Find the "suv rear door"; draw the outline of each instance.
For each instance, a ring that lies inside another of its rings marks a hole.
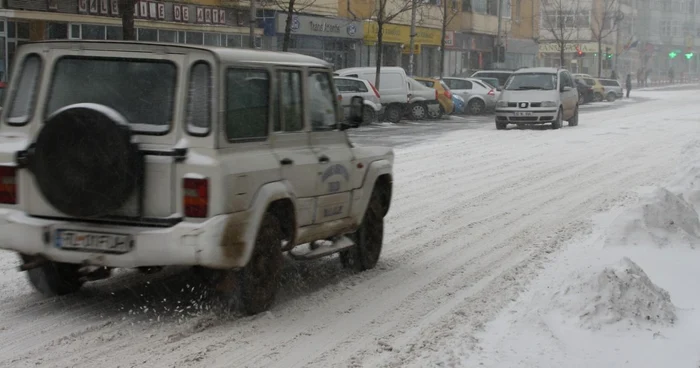
[[[335,90],[333,86],[331,73],[327,70],[319,69],[310,69],[306,78],[307,104],[307,117],[311,123],[310,144],[320,166],[319,172],[316,176],[316,191],[319,196],[316,203],[314,223],[320,223],[340,219],[348,216],[350,212],[351,200],[351,176],[353,172],[354,157],[350,148],[346,133],[337,129],[340,120],[339,111]]]

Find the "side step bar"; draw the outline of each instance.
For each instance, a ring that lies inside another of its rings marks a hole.
[[[300,254],[296,253],[292,250],[288,251],[290,257],[296,260],[312,260],[331,255],[355,246],[354,242],[346,236],[339,236],[332,241],[325,241],[326,244],[316,245],[318,244],[309,244],[309,250]]]

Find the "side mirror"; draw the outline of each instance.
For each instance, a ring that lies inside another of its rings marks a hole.
[[[563,92],[567,92],[572,90],[572,87],[568,86],[562,86],[560,91]]]
[[[350,103],[350,111],[349,116],[347,122],[341,125],[341,130],[345,130],[349,128],[356,128],[360,126],[363,122],[363,116],[364,98],[360,96],[352,96]]]

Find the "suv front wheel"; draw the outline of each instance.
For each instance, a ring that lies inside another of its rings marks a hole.
[[[576,126],[578,125],[579,115],[579,110],[577,105],[576,107],[573,115],[568,121],[568,125],[571,126]]]
[[[376,186],[373,191],[365,214],[361,226],[349,237],[355,242],[355,246],[339,254],[340,260],[343,267],[352,269],[356,271],[363,271],[374,268],[379,260],[382,248],[384,228],[384,221],[383,217],[384,213],[381,202],[381,197]]]
[[[563,113],[561,107],[558,111],[557,115],[556,120],[552,122],[552,128],[554,129],[558,129],[562,128],[563,122]]]

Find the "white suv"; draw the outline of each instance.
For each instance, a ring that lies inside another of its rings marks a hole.
[[[19,252],[32,285],[47,296],[75,292],[87,280],[107,277],[113,267],[150,269],[173,265],[191,265],[219,271],[229,296],[237,295],[244,310],[252,314],[266,310],[273,303],[280,279],[284,252],[297,259],[312,259],[338,252],[343,265],[359,271],[375,267],[382,249],[383,221],[391,201],[393,153],[390,148],[352,146],[344,129],[361,123],[362,97],[353,98],[352,124],[343,123],[330,65],[322,60],[292,53],[126,42],[57,41],[23,45],[18,51],[0,127],[0,248]],[[309,243],[304,252],[295,246]]]
[[[508,80],[496,103],[495,120],[497,129],[505,129],[509,123],[518,125],[551,123],[553,129],[560,129],[566,119],[571,127],[578,125],[578,93],[572,76],[567,70],[552,68],[524,68],[514,72]]]

